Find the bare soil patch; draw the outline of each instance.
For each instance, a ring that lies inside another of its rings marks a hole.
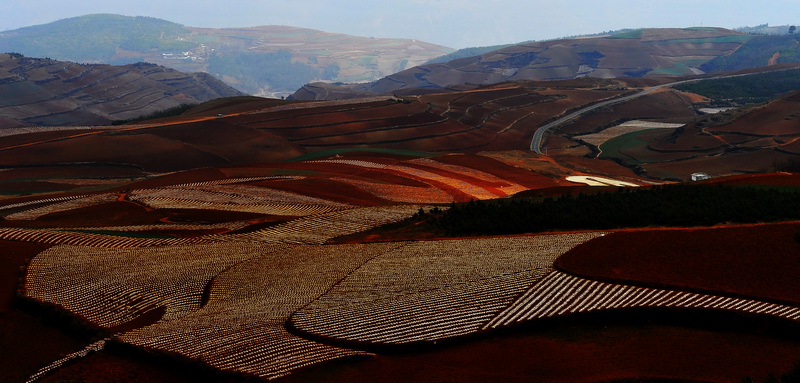
[[[761,382],[771,373],[779,375],[791,369],[800,354],[800,342],[746,332],[734,332],[706,327],[683,326],[666,323],[650,316],[634,319],[607,318],[601,315],[579,320],[562,320],[540,323],[488,338],[444,346],[436,349],[397,355],[380,355],[368,360],[318,366],[278,380],[283,383],[320,382],[420,382],[431,383],[454,382],[556,382],[560,383],[630,381],[635,382],[738,382],[748,375]]]
[[[644,230],[616,232],[578,246],[558,259],[554,265],[561,270],[587,278],[620,283],[703,292],[759,299],[796,305],[800,303],[800,258],[800,242],[796,239],[800,229],[800,223],[787,223],[696,229]]]

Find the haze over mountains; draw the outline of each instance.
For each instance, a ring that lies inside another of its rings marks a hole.
[[[420,64],[454,50],[418,40],[360,37],[285,26],[270,26],[219,29],[188,27],[164,20],[146,17],[132,17],[108,14],[94,14],[0,33],[0,52],[16,52],[31,57],[47,57],[59,60],[91,63],[129,64],[142,61],[159,64],[186,72],[208,72],[240,90],[250,94],[277,97],[291,93],[306,83],[313,81],[346,82],[360,82],[371,81]]]
[[[113,381],[160,383],[487,381],[520,382],[774,382],[800,376],[800,130],[800,41],[794,33],[759,35],[719,28],[659,28],[462,51],[430,64],[412,63],[443,49],[413,40],[359,38],[288,27],[263,27],[213,30],[185,27],[159,19],[93,15],[0,34],[1,48],[20,52],[0,54],[0,214],[0,330],[0,369],[0,381],[107,383]],[[264,94],[299,86],[310,78],[327,80],[303,86],[288,99],[246,96],[221,80]],[[167,62],[191,74],[149,62],[114,65],[73,61]],[[166,109],[158,118],[108,123]]]
[[[53,23],[0,33],[0,51],[18,52],[27,55],[81,62],[155,63],[187,72],[211,73],[217,78],[248,94],[267,95],[290,94],[295,100],[322,100],[381,95],[426,93],[452,89],[466,89],[508,81],[569,79],[583,77],[609,78],[666,77],[691,75],[795,62],[799,60],[796,36],[765,25],[748,29],[764,33],[760,35],[717,28],[653,29],[632,30],[603,35],[538,42],[455,52],[457,57],[477,52],[481,54],[428,64],[424,63],[453,50],[419,41],[403,39],[372,39],[283,26],[227,29],[192,28],[154,18],[98,14],[62,20]],[[46,70],[31,78],[38,86],[57,87],[49,91],[62,96],[38,94],[45,99],[60,98],[63,105],[45,112],[31,112],[42,109],[19,107],[27,103],[34,105],[42,99],[21,97],[9,105],[15,108],[13,112],[1,111],[9,126],[24,125],[95,124],[136,117],[183,103],[203,102],[215,96],[232,95],[230,88],[218,93],[189,95],[179,89],[163,89],[164,94],[188,98],[148,104],[146,108],[127,105],[108,107],[113,99],[106,100],[105,110],[90,111],[98,101],[86,104],[88,90],[76,79],[64,79],[56,85]],[[161,79],[158,90],[167,85],[187,86]],[[186,76],[208,82],[208,78],[201,75]],[[64,100],[74,96],[84,98],[63,104]],[[24,79],[8,75],[5,82]],[[222,91],[218,83],[211,87]],[[24,66],[13,70],[27,71]]]
[[[367,84],[358,84],[341,87],[333,87],[327,84],[310,84],[293,95],[297,99],[318,99],[332,93],[344,98],[349,91],[356,95],[418,92],[422,89],[430,91],[532,79],[553,80],[583,77],[611,78],[628,77],[668,77],[694,75],[725,70],[734,70],[800,61],[795,36],[786,34],[774,36],[748,34],[720,28],[663,29],[636,30],[610,35],[526,43],[510,46],[469,57],[415,67]]]

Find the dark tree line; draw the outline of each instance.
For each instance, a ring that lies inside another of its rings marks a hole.
[[[113,121],[111,125],[121,125],[138,122],[155,119],[162,118],[177,116],[182,114],[190,109],[196,105],[190,104],[181,104],[181,105],[171,108],[150,113],[139,117],[128,119]]]
[[[620,188],[615,191],[592,194],[567,195],[553,198],[531,199],[524,198],[483,201],[473,201],[461,204],[451,204],[450,208],[439,212],[418,212],[416,218],[425,220],[430,229],[444,235],[457,236],[517,234],[550,231],[659,226],[708,226],[725,223],[743,223],[766,222],[800,219],[800,189],[790,188],[679,184],[644,188]]]
[[[765,66],[767,65],[770,59],[776,52],[780,53],[777,63],[788,63],[800,61],[800,51],[798,48],[797,35],[793,34],[786,35],[769,35],[755,36],[735,51],[727,55],[720,56],[700,66],[700,69],[706,72],[715,72],[735,70]]]
[[[766,102],[778,95],[800,89],[800,70],[788,70],[770,73],[756,74],[748,76],[707,80],[677,85],[676,89],[697,93],[712,99],[730,101],[742,104]]]

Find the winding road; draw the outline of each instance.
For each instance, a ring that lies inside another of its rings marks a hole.
[[[538,154],[543,154],[541,150],[542,141],[545,134],[551,128],[564,124],[564,123],[590,111],[607,106],[624,102],[646,95],[659,89],[666,88],[686,83],[715,79],[731,78],[790,70],[798,68],[787,68],[770,71],[742,74],[713,76],[677,81],[654,86],[643,90],[637,93],[600,102],[580,109],[554,121],[539,127],[535,132],[530,145],[530,150]]]

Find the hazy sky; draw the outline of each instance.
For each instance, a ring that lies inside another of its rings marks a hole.
[[[455,48],[513,43],[529,40],[540,40],[626,28],[713,26],[732,28],[762,24],[779,25],[800,24],[800,0],[579,0],[249,0],[0,0],[0,31],[47,23],[65,18],[95,13],[112,13],[133,16],[151,16],[194,27],[239,27],[265,25],[287,25],[369,37],[395,37],[414,38]]]

